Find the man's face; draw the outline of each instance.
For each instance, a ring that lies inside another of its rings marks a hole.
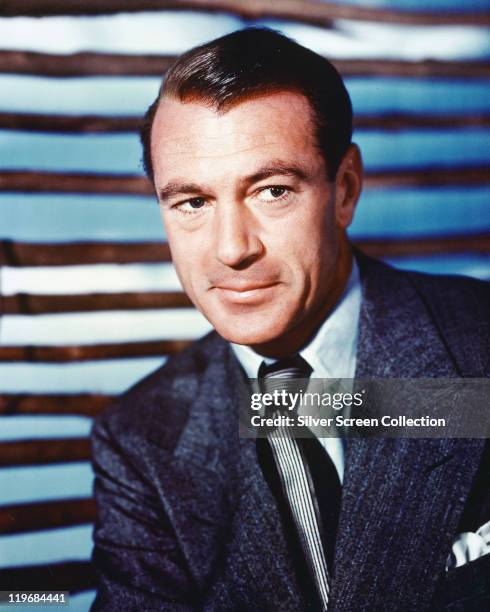
[[[291,92],[279,92],[244,101],[219,114],[203,102],[182,102],[169,98],[161,100],[152,129],[152,155],[156,188],[177,274],[188,296],[221,335],[229,341],[252,346],[264,354],[280,355],[308,338],[340,292],[349,266],[341,266],[339,254],[343,229],[338,221],[335,184],[329,182],[325,162],[316,144],[309,102],[302,95]]]

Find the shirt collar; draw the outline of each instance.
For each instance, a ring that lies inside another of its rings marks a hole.
[[[336,305],[307,346],[300,351],[301,356],[309,363],[313,370],[311,377],[318,378],[354,378],[356,362],[356,354],[359,318],[361,302],[361,287],[359,269],[355,258],[353,258],[352,269],[346,287]],[[257,378],[259,367],[264,360],[268,365],[276,360],[261,356],[248,346],[230,343],[234,352],[249,378]]]

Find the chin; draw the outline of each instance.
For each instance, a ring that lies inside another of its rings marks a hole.
[[[237,344],[251,346],[264,344],[273,342],[285,334],[287,330],[283,327],[275,326],[272,328],[269,322],[253,326],[249,325],[241,327],[235,324],[226,325],[221,321],[211,322],[218,334],[228,341]]]

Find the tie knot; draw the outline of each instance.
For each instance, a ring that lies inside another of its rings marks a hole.
[[[291,356],[277,361],[267,366],[264,361],[262,362],[258,372],[258,378],[269,379],[267,378],[290,379],[296,378],[299,379],[304,379],[309,378],[312,372],[312,368],[304,358],[300,354],[295,354]]]
[[[310,377],[312,370],[311,366],[298,354],[292,355],[294,356],[279,360],[270,365],[266,365],[263,361],[259,369],[258,375],[260,386],[262,393],[275,394],[278,403],[271,406],[267,412],[272,413],[277,411],[282,412],[287,412],[289,404],[293,403],[297,406],[297,402],[292,401],[291,395],[305,390],[305,380]],[[282,394],[279,399],[278,393]]]

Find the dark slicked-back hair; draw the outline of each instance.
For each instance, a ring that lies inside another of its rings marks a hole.
[[[352,106],[341,77],[329,61],[278,32],[265,28],[248,28],[227,35],[192,49],[181,56],[168,72],[157,97],[146,113],[141,131],[144,170],[153,183],[154,176],[151,154],[151,129],[160,100],[164,97],[169,97],[185,102],[196,101],[208,104],[219,112],[224,112],[234,105],[249,98],[280,91],[294,91],[304,95],[312,108],[318,146],[325,159],[329,178],[334,179],[342,158],[351,141],[352,133]]]

